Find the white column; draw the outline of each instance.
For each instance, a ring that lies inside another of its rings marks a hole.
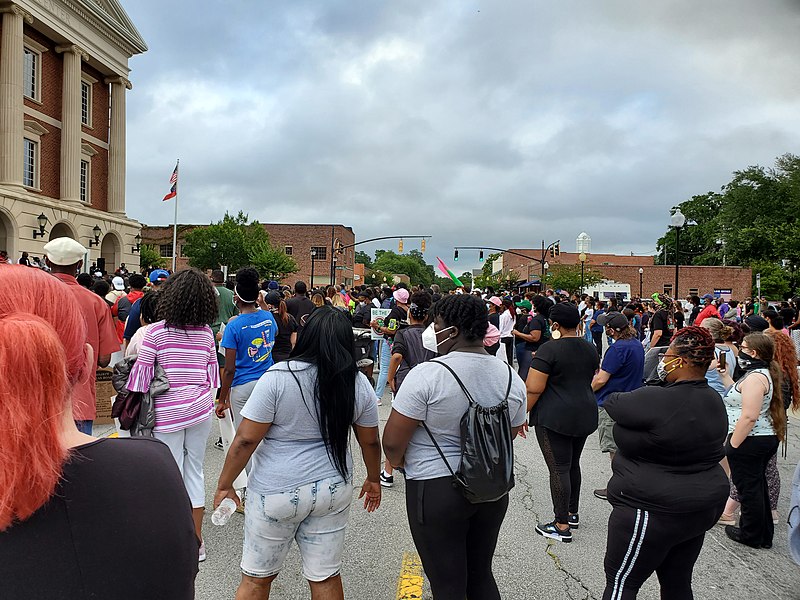
[[[17,6],[0,8],[2,15],[2,34],[0,42],[0,183],[22,185],[23,167],[23,29],[24,22],[32,23],[33,19],[29,14]]]
[[[74,45],[56,47],[56,51],[63,54],[62,113],[61,148],[60,194],[63,201],[80,202],[80,171],[81,149],[81,61],[85,54],[83,50]]]
[[[106,83],[111,85],[111,106],[109,152],[108,205],[109,212],[123,214],[125,213],[126,168],[126,91],[133,88],[129,81],[122,77],[105,79]]]

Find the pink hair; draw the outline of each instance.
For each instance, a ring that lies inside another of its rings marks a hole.
[[[72,386],[86,376],[86,325],[78,306],[67,286],[46,273],[23,266],[0,266],[0,381],[4,382],[0,396],[0,454],[3,458],[0,468],[0,532],[15,522],[27,519],[47,501],[53,493],[60,478],[68,452],[61,440],[61,430],[64,413],[69,407],[69,396]]]

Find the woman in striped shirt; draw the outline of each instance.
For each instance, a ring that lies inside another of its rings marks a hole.
[[[153,435],[168,446],[181,472],[191,503],[196,532],[201,543],[199,561],[205,560],[205,548],[202,542],[201,531],[205,500],[203,467],[206,445],[211,426],[210,417],[213,411],[214,389],[220,387],[218,363],[216,357],[214,338],[210,325],[217,317],[217,297],[209,279],[197,269],[188,269],[175,274],[167,280],[159,294],[158,315],[161,320],[151,325],[142,341],[137,360],[129,376],[128,389],[142,392],[148,390],[154,374],[156,362],[166,371],[171,389],[155,399],[156,422]]]

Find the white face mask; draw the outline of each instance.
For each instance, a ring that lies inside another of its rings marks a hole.
[[[453,328],[452,326],[441,330],[437,332],[433,323],[431,323],[425,330],[422,335],[422,339],[423,347],[431,352],[438,353],[438,346],[446,340],[438,342],[436,334]]]

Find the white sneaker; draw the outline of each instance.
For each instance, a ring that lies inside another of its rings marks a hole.
[[[199,553],[198,562],[203,562],[207,559],[205,545],[203,540],[199,549]]]

